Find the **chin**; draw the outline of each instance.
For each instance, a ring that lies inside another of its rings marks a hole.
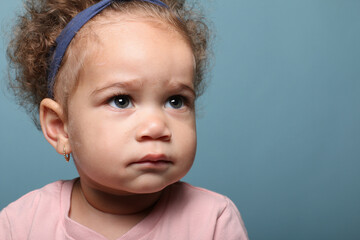
[[[179,180],[176,180],[172,181],[149,181],[145,183],[139,184],[139,186],[135,187],[137,189],[134,189],[134,193],[141,194],[149,194],[159,192],[161,191],[168,186],[178,181]]]

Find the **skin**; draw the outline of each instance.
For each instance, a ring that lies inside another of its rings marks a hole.
[[[65,147],[67,153],[71,152],[81,180],[75,184],[72,195],[70,217],[76,221],[102,234],[109,239],[115,239],[122,235],[146,216],[160,197],[164,188],[181,179],[190,169],[194,160],[196,149],[196,128],[194,102],[195,98],[193,82],[194,68],[194,58],[191,48],[181,35],[162,23],[147,19],[131,19],[126,16],[117,16],[119,23],[98,26],[93,29],[99,37],[100,41],[94,54],[88,57],[79,76],[79,83],[68,102],[68,115],[66,119],[60,104],[50,99],[43,99],[40,108],[40,119],[44,135],[51,145],[62,155]],[[123,101],[123,105],[117,103]]]

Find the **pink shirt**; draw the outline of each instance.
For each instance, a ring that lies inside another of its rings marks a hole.
[[[239,212],[231,200],[224,196],[204,189],[195,187],[183,182],[178,182],[168,187],[157,204],[149,215],[126,233],[118,240],[143,240],[147,239],[164,240],[205,240],[209,239],[230,240],[248,239],[244,225]],[[74,221],[68,217],[72,189],[74,180],[70,181],[58,181],[50,184],[38,190],[33,191],[25,195],[2,210],[0,214],[0,240],[52,240],[77,239],[105,240],[105,237],[90,229]]]

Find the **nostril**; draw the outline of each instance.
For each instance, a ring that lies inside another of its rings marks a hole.
[[[143,135],[145,136],[143,136],[140,138],[137,139],[140,141],[154,141],[152,140],[162,141],[166,142],[171,140],[171,136],[169,135],[159,136],[161,137],[156,138],[149,136]]]
[[[160,137],[159,140],[164,141],[170,141],[171,139],[171,134],[168,134],[168,135]]]

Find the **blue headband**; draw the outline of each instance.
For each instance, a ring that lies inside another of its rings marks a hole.
[[[106,8],[114,1],[122,1],[120,0],[102,0],[96,4],[86,9],[75,16],[66,26],[59,35],[56,40],[56,46],[55,50],[53,54],[53,58],[51,62],[47,81],[48,91],[48,96],[53,99],[53,89],[55,82],[55,78],[60,66],[65,53],[70,43],[76,34],[87,22]],[[152,3],[162,7],[169,8],[167,5],[159,0],[141,0],[143,1]]]

